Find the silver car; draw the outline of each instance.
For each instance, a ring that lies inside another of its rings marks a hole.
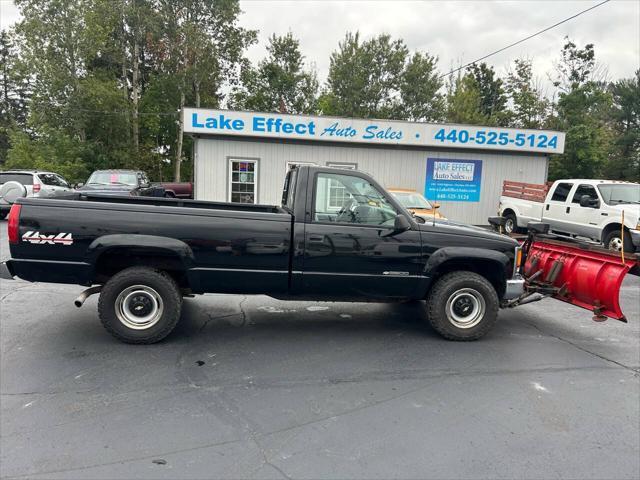
[[[9,170],[0,172],[0,190],[6,182],[17,182],[23,185],[26,191],[26,197],[32,197],[45,198],[57,196],[73,190],[67,181],[61,176],[53,172],[30,170]],[[11,204],[0,198],[0,218],[4,218],[10,209]]]

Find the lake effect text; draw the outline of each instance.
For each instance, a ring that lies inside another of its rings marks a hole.
[[[268,117],[256,116],[252,118],[252,132],[296,134],[303,135],[315,135],[315,124],[313,121],[297,123],[284,121],[284,119]],[[223,114],[211,117],[200,118],[198,113],[192,113],[192,126],[198,128],[214,129],[220,131],[227,131],[230,133],[244,131],[245,127],[245,122],[241,119],[233,119]]]

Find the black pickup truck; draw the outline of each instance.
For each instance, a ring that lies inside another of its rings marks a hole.
[[[28,281],[79,284],[91,287],[75,300],[80,307],[88,295],[100,292],[98,312],[104,327],[117,338],[128,343],[154,343],[168,335],[179,321],[183,296],[202,293],[267,294],[278,299],[387,302],[424,299],[430,324],[445,338],[453,340],[474,340],[483,336],[496,321],[499,308],[523,293],[524,283],[518,272],[521,253],[515,240],[487,230],[448,221],[426,222],[413,216],[368,175],[360,172],[320,167],[300,166],[287,172],[281,206],[253,205],[142,197],[110,197],[76,193],[66,199],[19,199],[10,212],[8,225],[11,259],[1,266],[4,279],[16,276]]]

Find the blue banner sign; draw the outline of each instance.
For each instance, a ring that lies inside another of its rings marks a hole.
[[[427,163],[427,169],[425,187],[425,197],[430,200],[447,201],[479,202],[480,198],[482,169],[482,160],[476,160],[442,159],[432,158],[428,158]]]
[[[442,125],[414,122],[386,120],[360,119],[238,111],[185,108],[182,112],[185,133],[212,135],[261,137],[318,141],[421,146],[448,147],[474,149],[504,150],[555,153],[563,153],[565,136],[562,132],[459,125]]]

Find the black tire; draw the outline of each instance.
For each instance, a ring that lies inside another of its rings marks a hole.
[[[499,305],[499,298],[492,284],[485,278],[478,274],[468,271],[459,271],[443,275],[432,288],[427,298],[427,313],[430,324],[438,333],[448,340],[461,341],[469,341],[476,340],[484,336],[493,326],[497,320]],[[472,308],[471,312],[467,316],[468,308]],[[478,309],[475,315],[476,305]]]
[[[180,318],[182,302],[182,297],[179,289],[173,278],[164,272],[146,267],[132,267],[124,270],[111,277],[104,286],[100,294],[98,306],[100,320],[106,330],[119,340],[130,344],[151,344],[161,341],[173,330]],[[146,323],[144,318],[150,318]]]
[[[633,253],[635,250],[634,246],[632,243],[631,236],[628,231],[624,230],[624,235],[622,238],[621,234],[620,229],[616,229],[605,236],[603,243],[606,248],[613,251],[620,252],[622,244],[622,239],[624,239],[624,253]]]
[[[504,228],[505,233],[509,234],[513,233],[517,233],[520,229],[518,228],[516,215],[514,213],[508,212],[510,213],[503,214],[503,216],[506,220],[506,222]]]
[[[0,211],[0,220],[4,220],[8,214],[8,212]]]

